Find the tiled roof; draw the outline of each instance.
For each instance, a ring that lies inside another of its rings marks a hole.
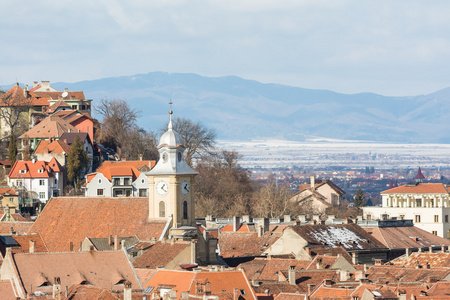
[[[79,130],[59,117],[49,116],[36,125],[32,128],[20,136],[21,139],[27,138],[60,138],[63,133],[71,131],[72,132],[76,132]]]
[[[141,172],[146,171],[144,170],[149,170],[155,166],[156,161],[140,160],[136,160],[138,161],[105,161],[98,167],[97,171],[98,173],[102,173],[104,168],[105,169],[114,166],[122,166],[120,167],[126,166],[130,166],[134,167]]]
[[[325,286],[327,285],[322,284],[311,294],[309,298],[313,300],[314,299],[349,299],[349,295],[353,290],[353,288],[347,285],[344,287],[337,285]]]
[[[190,246],[190,242],[179,242],[175,243],[167,242],[161,242],[159,241],[153,245],[134,261],[133,264],[135,268],[140,268],[155,269],[160,266],[165,266],[171,261],[185,249]]]
[[[300,270],[295,272],[295,279],[296,285],[300,288],[302,292],[308,292],[308,285],[311,284],[318,286],[325,279],[329,279],[333,281],[337,281],[340,279],[339,272],[335,270]],[[282,271],[283,275],[288,278],[288,270]]]
[[[33,164],[33,161],[16,161],[9,174],[8,177],[16,179],[19,178],[47,178],[54,177],[54,172],[62,172],[63,170],[62,166],[58,163],[54,156],[49,162],[41,161],[35,161]]]
[[[416,179],[425,179],[425,177],[422,173],[420,166],[418,170],[418,171],[415,177],[413,178]]]
[[[368,228],[364,227],[363,229],[369,233],[375,238],[381,242],[387,247],[391,249],[412,248],[417,248],[435,246],[440,246],[445,245],[450,246],[450,240],[440,237],[421,229],[414,226],[409,227],[384,227]]]
[[[123,290],[123,281],[129,281],[135,289],[141,287],[123,251],[89,251],[87,252],[68,252],[40,253],[12,254],[14,262],[20,276],[22,287],[25,291],[29,292],[32,286],[33,292],[40,289],[44,292],[48,290],[52,291],[52,285],[55,277],[59,277],[61,281],[61,289],[64,290],[66,286],[68,287],[79,284],[86,284],[120,291]]]
[[[248,276],[249,280],[253,280],[253,279],[266,281],[269,280],[277,281],[279,278],[279,272],[283,271],[288,270],[290,266],[294,266],[294,270],[302,270],[306,269],[311,264],[311,260],[284,259],[274,258],[270,259],[262,258],[256,258],[254,260],[240,264],[239,267],[242,267]]]
[[[140,280],[140,281],[143,285],[148,282],[148,281],[151,277],[156,271],[155,269],[147,269],[135,268],[135,272]]]
[[[27,106],[31,104],[33,99],[24,96],[24,91],[20,86],[16,85],[1,96],[0,105],[1,106]]]
[[[158,287],[170,286],[175,290],[177,291],[177,299],[181,299],[181,293],[189,291],[195,277],[197,273],[193,272],[172,270],[157,270],[148,281],[144,286],[144,290],[149,287],[153,287],[152,293]]]
[[[61,135],[60,139],[69,145],[72,145],[77,137],[79,137],[80,141],[84,144],[86,137],[89,141],[91,145],[92,143],[92,141],[90,141],[90,138],[88,133],[82,132],[66,132]]]
[[[32,226],[33,226],[34,222],[24,221],[15,221],[13,222],[0,222],[0,234],[5,235],[10,235],[12,230],[15,234],[24,235],[22,234],[27,234]]]
[[[284,281],[280,282],[276,281],[273,281],[269,282],[260,282],[260,286],[254,286],[253,288],[256,294],[257,293],[263,293],[268,290],[270,294],[277,295],[284,293],[294,294],[305,295],[303,289],[299,287],[296,285],[290,285],[289,282]],[[284,296],[288,298],[279,298],[282,299],[304,299],[302,298],[293,298],[286,296]],[[303,294],[298,294],[301,293]]]
[[[60,100],[58,101],[57,101],[52,105],[49,107],[49,111],[50,113],[53,112],[59,108],[70,108],[72,107],[65,102],[66,101]]]
[[[290,228],[303,238],[311,245],[325,245],[333,247],[337,247],[341,246],[347,250],[363,250],[385,248],[383,244],[369,234],[356,224],[352,223],[353,224],[329,225],[298,225],[290,227]]]
[[[400,194],[398,193],[407,194],[438,194],[436,193],[443,194],[447,194],[449,193],[445,185],[441,183],[418,183],[415,185],[405,185],[397,187],[381,192],[381,194]]]
[[[2,299],[17,299],[13,289],[12,284],[10,280],[3,280],[1,281],[0,282],[0,294],[2,297]]]
[[[18,194],[16,190],[15,191],[14,187],[4,187],[0,188],[0,196],[5,196],[12,195],[17,196]]]
[[[431,277],[441,280],[447,276],[450,272],[450,268],[433,268],[429,269],[423,268],[418,269],[411,267],[407,267],[391,266],[388,265],[384,266],[372,266],[366,273],[367,277],[370,281],[377,282],[381,281],[394,282],[423,282],[427,281]]]
[[[273,300],[305,300],[306,298],[306,294],[292,293],[281,293]]]
[[[30,240],[35,242],[35,247],[34,252],[48,252],[48,250],[44,242],[40,236],[39,234],[32,234],[30,235],[16,235],[12,236],[15,241],[21,246],[17,248],[12,248],[12,252],[15,253],[29,253]]]
[[[100,251],[110,250],[114,250],[115,247],[114,242],[114,237],[111,236],[107,238],[89,238],[89,239],[96,249]],[[121,245],[123,240],[124,242],[124,248],[128,248],[137,244],[139,240],[137,237],[118,237],[118,245]],[[112,243],[110,243],[110,239],[111,239]]]
[[[23,216],[18,213],[10,213],[11,216],[14,221],[26,221],[26,220]],[[0,220],[2,220],[4,216],[4,210],[0,210]]]
[[[219,272],[197,272],[193,284],[191,285],[190,294],[192,295],[196,295],[196,283],[204,283],[209,282],[211,285],[211,295],[220,295],[222,292],[224,296],[233,296],[234,289],[236,288],[240,291],[240,295],[239,299],[256,299],[256,298],[248,280],[247,279],[243,271],[223,271]]]
[[[393,260],[391,260],[391,263],[396,266],[410,267],[414,267],[419,266],[424,267],[428,265],[433,268],[440,267],[445,267],[450,268],[450,253],[446,252],[445,253],[441,252],[433,253],[425,252],[427,253],[419,252],[414,252],[408,256],[404,255]]]
[[[75,300],[86,300],[90,299],[107,300],[119,300],[123,299],[123,295],[114,293],[105,288],[93,286],[85,285],[74,285],[69,288],[66,299]]]
[[[47,153],[54,154],[61,154],[65,153],[68,154],[70,150],[71,147],[63,141],[61,140],[52,140],[54,141],[46,140],[41,140],[36,148],[34,152],[34,154],[43,154]]]
[[[259,238],[256,232],[251,233],[245,232],[223,232],[218,237],[219,241],[220,255],[225,258],[234,257],[240,257],[261,256],[263,252],[275,242],[280,236],[280,234],[275,234],[268,232],[265,233]]]
[[[45,91],[39,91],[37,92],[33,92],[36,96],[48,98],[54,100],[63,100],[65,101],[73,99],[80,100],[85,100],[84,92],[80,91],[68,91],[66,97],[61,97],[64,92],[56,91],[47,92]]]
[[[165,221],[148,220],[149,211],[148,198],[135,198],[131,197],[123,198],[115,197],[111,198],[95,197],[90,198],[86,197],[53,197],[46,205],[44,209],[35,222],[30,232],[36,232],[40,233],[50,251],[65,251],[69,250],[69,243],[73,243],[74,249],[78,249],[85,237],[96,238],[104,238],[110,235],[129,236],[136,236],[141,240],[149,240],[154,237],[159,238],[165,226]]]
[[[326,269],[330,269],[337,261],[339,257],[340,256],[320,255],[316,255],[314,258],[307,267],[306,269],[309,270]]]
[[[254,225],[248,225],[242,224],[236,232],[256,232]],[[233,225],[226,225],[220,228],[220,232],[233,232],[234,228]]]

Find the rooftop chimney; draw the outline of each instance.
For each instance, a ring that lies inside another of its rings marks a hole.
[[[108,244],[111,246],[113,246],[113,241],[114,243],[112,235],[109,235],[108,238]]]
[[[33,88],[37,86],[38,86],[38,81],[33,81]]]
[[[288,275],[289,284],[292,285],[296,285],[295,275],[295,271],[294,266],[289,266]]]
[[[29,253],[33,253],[35,252],[35,248],[36,242],[32,240],[29,240]]]
[[[52,292],[52,298],[56,300],[60,300],[61,298],[61,284],[60,277],[54,277],[54,280]]]
[[[240,217],[238,216],[234,216],[233,219],[233,231],[236,232],[239,230],[240,226]]]
[[[248,215],[243,215],[242,218],[243,222],[250,223],[250,216]]]
[[[132,286],[131,282],[127,281],[124,284],[124,300],[132,300],[132,291],[131,286]]]
[[[271,231],[270,230],[270,222],[269,218],[263,218],[263,229],[264,233],[267,232]]]
[[[311,174],[310,179],[311,190],[315,190],[315,177],[316,176],[312,175]]]
[[[119,236],[117,235],[115,235],[114,238],[114,250],[119,250],[120,248]]]

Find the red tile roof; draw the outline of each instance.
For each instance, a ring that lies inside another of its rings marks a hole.
[[[240,264],[239,267],[242,267],[250,280],[256,279],[257,280],[268,281],[266,280],[278,281],[279,277],[279,273],[282,271],[288,270],[290,266],[294,266],[294,270],[303,270],[308,268],[312,261],[310,260],[285,259],[275,258],[270,259],[264,258],[256,258],[254,260]]]
[[[154,244],[133,262],[134,267],[137,268],[155,269],[160,266],[166,266],[170,262],[185,249],[190,246],[190,242],[183,242],[171,243],[170,241],[166,242],[160,242],[160,241]],[[185,263],[190,261],[184,261]]]
[[[256,232],[248,233],[250,232],[222,232],[218,237],[219,241],[220,255],[225,258],[234,257],[238,257],[261,256],[263,252],[273,244],[282,235],[275,233],[275,234],[268,232],[265,233],[259,238]]]
[[[17,299],[16,294],[15,296],[14,290],[12,286],[12,282],[9,280],[3,280],[1,281],[0,282],[0,294],[2,297],[2,299],[9,300]]]
[[[4,187],[0,188],[0,196],[5,196],[12,195],[17,196],[18,194],[16,190],[15,191],[14,187]]]
[[[30,240],[35,242],[35,247],[34,252],[38,253],[39,252],[48,252],[48,250],[44,242],[40,236],[39,234],[32,234],[30,235],[16,235],[12,236],[14,239],[21,246],[16,248],[12,248],[12,252],[15,253],[29,253],[30,247],[29,249],[30,244]]]
[[[159,239],[165,225],[165,221],[148,220],[149,211],[148,198],[135,198],[131,197],[123,198],[116,197],[110,198],[92,197],[94,198],[74,197],[54,197],[46,205],[44,209],[37,219],[30,231],[40,233],[47,246],[50,251],[65,251],[69,250],[69,243],[73,243],[74,249],[78,249],[85,237],[96,238],[105,238],[110,235],[129,236],[136,236],[141,240],[150,240],[154,237]]]
[[[87,174],[86,176],[88,184],[94,177],[97,173],[101,173],[111,182],[113,176],[131,176],[133,181],[140,176],[141,172],[146,172],[153,168],[156,162],[154,161],[104,161],[97,169],[95,173]]]
[[[189,291],[195,277],[197,273],[188,271],[166,270],[157,270],[152,276],[149,281],[145,283],[144,288],[153,287],[153,293],[157,287],[170,286],[173,290],[177,291],[177,299],[181,299],[181,293]]]
[[[114,290],[122,291],[124,287],[122,282],[127,281],[131,282],[132,286],[139,289],[140,285],[137,278],[134,274],[124,251],[90,251],[88,252],[70,252],[38,253],[12,254],[12,258],[20,276],[20,282],[23,290],[27,292],[39,290],[46,291],[52,289],[52,285],[55,277],[59,277],[61,281],[61,289],[64,290],[66,286],[68,287],[79,284],[86,284]]]
[[[449,193],[445,185],[441,183],[419,183],[416,185],[405,185],[397,187],[381,192],[381,194],[396,194],[400,193],[405,194],[434,194],[438,193],[443,194],[447,194]]]
[[[58,117],[51,116],[46,118],[29,130],[20,136],[21,139],[27,138],[60,138],[63,133],[71,131],[72,132],[78,132],[78,129],[64,120]]]
[[[33,164],[33,161],[16,161],[14,165],[10,171],[8,177],[13,179],[22,178],[47,178],[54,177],[54,172],[63,172],[63,168],[54,157],[49,162],[41,161],[35,161]]]
[[[381,242],[387,247],[391,249],[412,248],[418,248],[434,246],[441,246],[443,245],[450,246],[450,240],[440,237],[428,232],[414,226],[409,227],[390,227],[362,228],[369,233],[375,238]]]
[[[63,141],[61,140],[52,140],[54,141],[46,140],[41,140],[36,148],[34,152],[34,154],[43,154],[47,153],[54,154],[61,154],[65,153],[68,154],[70,150],[71,147]]]
[[[274,299],[277,300],[303,300],[307,299],[306,296],[306,294],[292,293],[281,293]]]
[[[389,262],[396,266],[409,267],[414,267],[419,266],[424,267],[428,265],[433,268],[440,267],[445,267],[450,268],[450,253],[446,252],[445,253],[441,252],[433,253],[425,252],[427,253],[419,252],[414,252],[408,256],[404,255],[395,259]]]
[[[12,222],[0,222],[0,234],[5,235],[10,235],[12,231],[16,234],[23,235],[23,234],[27,234],[31,228],[34,224],[34,222],[24,221],[16,221]]]

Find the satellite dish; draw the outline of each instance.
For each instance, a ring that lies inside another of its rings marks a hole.
[[[68,92],[66,91],[65,90],[62,94],[63,99],[64,98],[68,96]]]

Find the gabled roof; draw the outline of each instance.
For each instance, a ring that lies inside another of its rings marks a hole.
[[[61,140],[41,140],[36,148],[34,152],[34,154],[43,154],[47,153],[52,154],[68,154],[70,151],[70,146],[63,141]]]
[[[169,286],[173,288],[172,289],[177,291],[177,299],[181,299],[181,292],[189,292],[192,283],[197,273],[188,271],[166,270],[157,270],[148,281],[144,286],[144,290],[149,289],[152,293],[159,287]]]
[[[58,117],[49,116],[38,124],[20,136],[21,139],[27,138],[60,138],[63,133],[71,131],[72,132],[76,132],[79,130],[64,120]]]
[[[84,92],[80,91],[66,91],[62,92],[58,91],[33,91],[34,94],[39,97],[44,97],[53,100],[62,100],[66,101],[71,100],[85,100]],[[64,93],[67,92],[67,96],[66,97],[62,97],[63,92]]]
[[[279,272],[287,270],[290,266],[294,266],[294,270],[302,270],[306,269],[311,264],[311,260],[284,259],[276,258],[266,259],[268,258],[256,258],[254,260],[240,264],[239,267],[242,267],[250,280],[256,279],[262,281],[278,281]]]
[[[31,105],[34,99],[24,95],[24,90],[17,84],[0,97],[0,106],[26,106]]]
[[[12,282],[9,280],[3,280],[1,281],[0,282],[0,296],[1,294],[4,299],[17,299],[16,294],[15,296],[14,290],[12,286]]]
[[[72,145],[75,141],[76,137],[79,137],[80,140],[83,144],[87,138],[87,140],[92,146],[92,141],[91,141],[88,133],[84,132],[66,132],[61,135],[60,139],[69,145]]]
[[[59,100],[50,106],[48,112],[51,113],[55,111],[59,108],[71,108],[71,106],[64,101],[63,100]]]
[[[0,234],[7,235],[13,234],[10,232],[13,231],[15,235],[16,234],[20,235],[21,234],[27,234],[32,226],[33,226],[34,222],[28,221],[9,221],[5,222],[0,222]]]
[[[381,192],[381,194],[447,194],[449,193],[446,186],[442,183],[418,183],[414,185],[405,185],[397,187]]]
[[[95,249],[99,250],[100,251],[110,250],[114,250],[115,247],[114,242],[115,242],[114,237],[111,236],[107,238],[89,238],[89,241],[94,245]],[[118,237],[118,245],[116,245],[120,248],[123,240],[124,245],[125,249],[135,245],[139,242],[138,238],[134,236],[131,237]]]
[[[434,246],[444,246],[442,245],[450,246],[450,240],[443,238],[426,231],[414,226],[408,227],[378,227],[372,228],[364,227],[363,229],[386,246],[391,249],[414,248],[418,248]]]
[[[137,268],[155,269],[161,266],[165,266],[184,250],[191,245],[189,242],[179,242],[175,243],[165,242],[161,242],[159,241],[154,244],[133,262],[134,267]]]
[[[41,161],[35,161],[33,164],[33,161],[16,161],[14,165],[11,169],[9,173],[8,177],[13,179],[28,178],[47,178],[54,177],[54,172],[62,172],[63,168],[54,157],[49,162]]]
[[[155,166],[156,161],[140,160],[136,160],[138,161],[105,161],[97,168],[97,172],[102,173],[104,168],[108,168],[114,166],[119,166],[123,167],[126,166],[135,167],[138,171],[143,172],[152,168]]]
[[[86,284],[109,289],[122,291],[124,287],[123,282],[128,281],[136,288],[140,287],[138,280],[134,274],[124,251],[90,251],[88,252],[62,252],[10,254],[10,259],[14,259],[14,264],[19,275],[22,289],[26,292],[31,292],[29,287],[32,287],[33,291],[40,290],[44,292],[48,290],[52,291],[52,285],[56,276],[60,278],[62,290],[73,285]],[[48,283],[50,286],[42,286],[43,283]]]
[[[395,259],[389,262],[396,266],[409,267],[414,267],[419,266],[424,267],[428,265],[433,268],[440,267],[445,267],[450,268],[450,253],[447,252],[443,253],[444,252],[428,253],[414,252],[408,256],[404,255]]]
[[[14,187],[0,187],[0,196],[9,196],[9,195],[13,196],[17,196],[18,194],[16,190],[15,191]]]
[[[369,234],[356,224],[350,224],[328,225],[296,225],[289,228],[291,229],[308,242],[309,245],[324,245],[336,248],[341,246],[347,250],[362,250],[386,248],[383,244]]]
[[[85,285],[74,285],[69,288],[67,296],[68,297],[64,299],[77,300],[95,299],[102,300],[120,300],[124,298],[121,294],[111,292],[110,290],[105,288],[93,286]],[[142,295],[141,298],[142,300]]]
[[[29,245],[30,247],[30,241],[34,241],[35,245],[34,252],[38,253],[39,252],[48,252],[48,250],[45,244],[39,234],[33,234],[29,235],[18,235],[10,236],[18,243],[18,247],[12,248],[12,252],[15,253],[29,253],[30,250]]]
[[[140,176],[141,172],[146,172],[155,166],[155,161],[104,161],[97,169],[95,173],[87,174],[86,176],[88,184],[94,178],[97,173],[100,173],[110,181],[112,181],[112,177],[117,176],[131,176],[133,181]]]
[[[264,233],[260,238],[256,232],[223,232],[218,236],[219,242],[220,255],[225,258],[236,257],[244,257],[261,256],[265,250],[266,250],[276,241],[277,241],[281,234],[274,234],[270,232]]]
[[[96,238],[105,238],[110,235],[129,236],[136,236],[141,240],[150,240],[154,237],[159,239],[166,223],[165,221],[148,220],[149,212],[148,197],[144,198],[135,198],[131,197],[123,198],[114,197],[110,198],[96,197],[53,197],[46,205],[42,212],[37,219],[30,231],[40,233],[47,246],[50,251],[68,251],[72,242],[74,249],[78,249],[85,237]]]
[[[436,278],[437,280],[441,280],[450,274],[450,268],[437,268],[437,267],[428,269],[424,268],[420,268],[400,266],[386,265],[378,266],[380,265],[375,265],[368,269],[366,273],[366,277],[371,281],[376,282],[380,281],[393,283],[396,282],[423,282],[428,281],[430,277]]]

